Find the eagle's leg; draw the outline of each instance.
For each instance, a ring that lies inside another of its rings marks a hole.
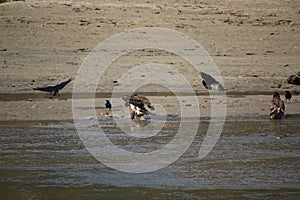
[[[131,111],[131,119],[133,120],[135,116],[135,111]]]

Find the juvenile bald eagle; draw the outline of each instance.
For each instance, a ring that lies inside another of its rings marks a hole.
[[[283,99],[282,101],[278,92],[274,92],[273,94],[273,98],[271,102],[270,103],[270,119],[280,119],[284,116],[285,106]]]
[[[147,107],[152,110],[154,110],[154,108],[148,98],[145,97],[140,95],[135,94],[131,96],[127,95],[121,98],[125,101],[125,106],[129,106],[132,121],[135,118],[144,116],[145,114],[149,114],[149,111],[145,108]]]
[[[53,96],[59,95],[59,90],[63,89],[67,84],[71,82],[71,79],[68,79],[68,80],[54,86],[41,87],[33,88],[33,90],[37,90],[46,92],[50,92]]]

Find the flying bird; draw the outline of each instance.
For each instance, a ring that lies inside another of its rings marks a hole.
[[[135,94],[131,96],[127,95],[121,98],[125,101],[125,106],[129,106],[130,111],[131,115],[131,119],[143,117],[145,114],[149,114],[149,111],[145,108],[147,107],[152,110],[154,110],[154,108],[149,99],[145,97],[140,95]]]
[[[45,92],[49,92],[54,96],[59,95],[59,90],[63,89],[67,84],[71,82],[71,78],[69,79],[68,80],[54,86],[50,86],[42,87],[33,88],[33,90],[37,90]]]
[[[111,110],[112,106],[109,100],[106,100],[105,106],[107,110],[108,109]]]
[[[286,101],[290,101],[292,97],[292,93],[291,95],[290,91],[285,91],[285,97]]]
[[[270,103],[270,119],[281,119],[284,115],[285,109],[285,105],[283,101],[282,101],[278,92],[274,92],[273,94],[273,98]]]
[[[200,73],[203,80],[202,81],[203,86],[207,89],[209,90],[216,91],[224,91],[224,87],[214,78],[210,75],[206,73],[202,72]]]

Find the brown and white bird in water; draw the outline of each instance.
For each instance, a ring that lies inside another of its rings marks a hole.
[[[39,90],[44,92],[48,92],[52,94],[54,96],[59,95],[59,90],[63,89],[67,84],[71,82],[72,79],[71,78],[61,83],[54,86],[50,86],[42,87],[33,88],[33,90]]]
[[[273,94],[273,98],[271,102],[270,103],[270,119],[281,119],[284,115],[285,109],[285,105],[283,99],[282,101],[278,92],[274,92]]]
[[[149,111],[145,108],[147,107],[152,110],[154,110],[154,108],[148,98],[145,97],[140,95],[135,94],[130,96],[129,95],[125,95],[125,96],[121,98],[125,101],[125,106],[129,106],[132,121],[135,118],[140,118],[144,116],[145,114],[149,114]]]

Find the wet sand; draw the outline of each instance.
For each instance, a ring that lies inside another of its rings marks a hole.
[[[226,109],[226,116],[230,117],[235,116],[252,116],[256,115],[263,116],[268,120],[269,110],[270,95],[226,95],[226,102],[220,102],[213,99],[209,96],[201,95],[197,97],[199,103],[192,105],[184,102],[180,105],[175,96],[149,96],[148,97],[156,107],[163,106],[166,111],[166,114],[171,115],[180,115],[181,108],[189,107],[193,109],[199,108],[201,117],[211,117],[211,111],[210,109],[212,104],[223,104]],[[32,121],[41,120],[73,120],[73,112],[77,112],[72,107],[72,99],[69,99],[68,96],[63,94],[59,97],[52,98],[48,93],[47,95],[33,96],[35,97],[26,99],[26,95],[21,95],[19,100],[15,100],[7,99],[0,102],[1,110],[0,121],[18,120],[34,120]],[[105,100],[108,98],[95,98],[95,105],[86,105],[84,109],[95,109],[98,119],[106,119],[113,116],[117,118],[126,117],[125,115],[129,115],[129,111],[124,104],[113,105],[112,111],[105,110]],[[286,103],[286,115],[300,114],[300,96],[294,96],[291,102]],[[120,109],[123,114],[121,117],[119,113]],[[157,109],[154,113],[161,111]]]

